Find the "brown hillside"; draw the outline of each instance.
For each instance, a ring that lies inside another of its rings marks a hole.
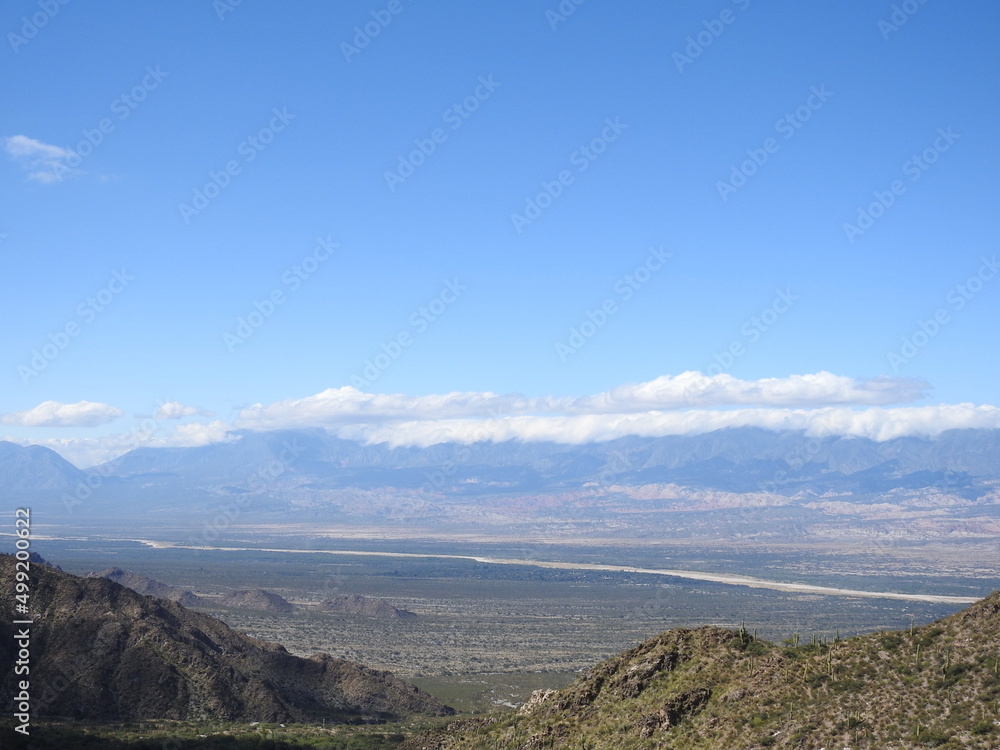
[[[242,609],[285,613],[295,611],[295,606],[279,595],[262,589],[245,590],[235,591],[219,599],[216,604],[225,608]]]
[[[109,721],[155,718],[182,719],[214,718],[232,720],[286,722],[319,719],[351,721],[394,718],[412,714],[444,715],[453,712],[431,696],[387,673],[321,654],[307,659],[291,655],[281,645],[264,642],[233,631],[221,621],[173,602],[146,597],[104,578],[82,578],[41,566],[31,566],[30,617],[33,621],[31,679],[34,708],[38,714]],[[0,667],[5,678],[0,686],[0,702],[10,705],[13,694],[13,602],[7,597],[0,602]],[[7,592],[13,589],[14,558],[0,554],[0,583]]]

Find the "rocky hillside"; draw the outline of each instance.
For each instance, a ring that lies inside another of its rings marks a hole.
[[[287,613],[294,610],[295,606],[279,595],[262,589],[233,591],[217,600],[214,604],[227,608]]]
[[[189,591],[163,583],[137,573],[119,568],[109,568],[98,572],[88,574],[88,577],[97,577],[106,578],[145,596],[150,596],[161,599],[166,599],[180,603],[187,607],[198,606],[205,606],[206,600]]]
[[[412,618],[417,616],[414,612],[394,607],[384,600],[367,598],[356,594],[332,598],[319,603],[318,608],[323,611],[341,614],[358,615],[383,619],[395,619]]]
[[[237,633],[215,618],[189,610],[174,602],[146,597],[105,578],[82,578],[43,566],[32,566],[30,604],[33,708],[39,716],[77,717],[102,721],[130,721],[152,718],[291,722],[323,719],[348,722],[397,718],[413,714],[446,715],[453,712],[436,699],[387,673],[321,654],[306,659],[294,656],[278,644],[268,643]],[[13,601],[5,597],[0,603],[0,702],[10,706],[13,695],[13,664],[15,657]],[[0,554],[0,579],[8,592],[14,585],[14,558]]]
[[[828,643],[773,644],[755,640],[751,634],[712,628],[669,631],[595,667],[566,689],[537,694],[516,713],[458,722],[406,742],[407,750],[574,748],[602,749],[665,748],[680,750],[748,750],[752,748],[871,748],[1000,748],[1000,596],[998,592],[958,614],[913,630],[872,634]]]

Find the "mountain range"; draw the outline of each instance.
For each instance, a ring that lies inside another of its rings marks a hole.
[[[689,515],[742,509],[748,524],[758,522],[784,533],[886,534],[900,538],[1000,535],[1000,430],[951,430],[933,438],[904,437],[878,442],[863,438],[811,437],[799,432],[738,428],[697,435],[623,439],[579,445],[515,441],[466,444],[444,443],[423,448],[368,445],[341,439],[322,429],[232,433],[228,441],[191,448],[138,448],[100,466],[81,471],[46,448],[0,443],[0,489],[17,501],[32,501],[53,520],[142,518],[149,523],[183,516],[197,524],[228,513],[229,523],[251,511],[259,520],[274,523],[290,521],[374,524],[405,521],[439,528],[492,528],[520,532],[531,526],[581,535],[634,525],[651,530],[680,527],[683,533],[698,535],[704,522],[693,523]],[[727,532],[716,520],[709,519],[707,534]]]

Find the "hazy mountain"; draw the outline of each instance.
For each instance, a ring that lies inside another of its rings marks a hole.
[[[351,721],[395,718],[412,714],[445,715],[452,712],[437,700],[389,674],[322,654],[305,659],[291,655],[281,646],[237,633],[215,618],[189,610],[174,602],[146,597],[105,578],[82,578],[42,566],[31,568],[31,663],[32,709],[40,715],[111,721],[135,721],[145,719],[215,719],[280,722],[315,720]],[[9,597],[0,600],[0,672],[12,676],[16,652],[13,619],[13,603]],[[3,554],[0,558],[0,580],[8,582],[14,579],[14,558]],[[15,681],[6,678],[0,686],[0,702],[11,706]]]
[[[245,482],[264,475],[309,478],[324,486],[420,486],[434,470],[448,467],[448,483],[475,481],[480,483],[501,482],[524,489],[598,481],[611,473],[619,482],[674,482],[727,489],[746,489],[771,480],[778,471],[795,474],[795,482],[837,485],[847,483],[898,482],[915,473],[925,480],[959,484],[971,477],[1000,478],[1000,430],[954,430],[933,439],[907,437],[881,442],[858,438],[830,437],[816,440],[797,432],[773,432],[756,428],[737,428],[697,435],[654,438],[629,437],[607,442],[578,445],[513,441],[467,445],[446,443],[424,448],[390,448],[387,444],[365,445],[339,439],[322,430],[293,430],[262,433],[236,432],[230,442],[194,448],[138,448],[101,467],[102,473],[119,477],[171,478],[185,482]]]
[[[383,619],[400,619],[413,618],[417,616],[414,612],[408,610],[396,608],[383,599],[374,599],[355,594],[331,598],[320,603],[317,607],[323,611],[342,614],[358,615]]]
[[[5,441],[0,441],[0,486],[4,491],[21,490],[64,490],[72,487],[86,474],[56,453],[48,448],[35,445],[23,446]]]
[[[800,432],[739,428],[698,435],[622,439],[581,445],[513,441],[403,448],[344,441],[321,429],[232,433],[228,442],[201,447],[136,449],[96,469],[89,475],[100,477],[93,491],[79,483],[73,493],[35,488],[31,493],[36,507],[54,522],[94,519],[111,523],[139,517],[146,523],[181,524],[192,541],[209,542],[251,513],[262,523],[317,522],[376,525],[414,521],[439,530],[489,527],[504,535],[662,535],[731,538],[735,534],[773,538],[881,537],[897,541],[1000,536],[1000,430],[954,430],[933,438],[906,437],[882,442],[844,437],[811,438]],[[29,491],[3,488],[15,497]],[[737,529],[733,509],[742,509]]]
[[[277,612],[292,612],[296,607],[279,595],[262,589],[235,591],[230,593],[215,601],[215,605],[227,608]]]
[[[749,750],[753,748],[978,748],[992,750],[1000,746],[1000,657],[995,650],[1000,629],[1000,594],[996,593],[966,610],[932,624],[901,632],[879,633],[828,643],[812,643],[808,635],[796,646],[756,641],[749,633],[710,628],[671,630],[591,669],[564,690],[538,692],[518,712],[458,722],[407,741],[400,750],[492,750],[496,748],[587,748],[593,750],[656,748],[679,750]]]
[[[119,568],[109,568],[96,573],[90,573],[87,577],[96,577],[105,578],[128,588],[142,595],[162,599],[166,599],[177,602],[187,607],[206,605],[206,600],[186,590],[163,583],[137,573]]]

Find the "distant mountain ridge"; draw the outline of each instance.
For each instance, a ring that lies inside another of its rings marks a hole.
[[[57,489],[74,475],[55,454],[43,460],[44,448],[8,447],[0,464],[0,489],[14,500],[29,499],[55,523],[84,512],[87,519],[143,519],[143,523],[189,524],[192,544],[208,543],[249,511],[263,523],[308,522],[378,525],[415,521],[437,530],[487,528],[510,537],[539,534],[568,536],[677,536],[825,539],[851,537],[915,540],[1000,537],[1000,430],[951,430],[933,438],[904,437],[880,442],[859,438],[806,436],[803,432],[736,428],[695,435],[621,439],[578,445],[518,441],[438,444],[423,448],[360,444],[319,429],[232,433],[228,441],[192,448],[138,448],[86,473],[68,489]],[[37,486],[31,487],[31,470],[25,471],[28,450],[39,469]],[[741,510],[737,529],[733,509]]]
[[[766,476],[773,466],[794,467],[805,476],[818,477],[832,473],[846,476],[875,469],[883,476],[902,476],[918,472],[947,474],[952,480],[964,476],[1000,478],[1000,430],[950,430],[935,438],[902,437],[882,442],[850,437],[811,438],[798,431],[775,432],[756,428],[734,428],[701,434],[652,438],[630,437],[604,442],[578,445],[515,441],[473,444],[442,443],[424,448],[390,447],[386,444],[365,445],[337,438],[322,429],[233,433],[235,440],[196,448],[137,448],[100,467],[102,474],[121,478],[155,474],[195,479],[244,480],[275,459],[289,472],[322,479],[360,480],[366,473],[424,477],[420,471],[453,464],[455,476],[481,475],[480,479],[501,478],[539,482],[595,480],[609,470],[621,479],[656,479],[660,481],[697,476],[700,466],[739,468],[747,477]]]
[[[812,438],[795,431],[774,432],[757,428],[732,428],[703,434],[652,438],[630,437],[604,442],[578,445],[516,441],[473,444],[442,443],[424,448],[363,444],[338,438],[323,429],[234,432],[230,441],[192,448],[137,448],[92,470],[107,478],[122,480],[139,477],[173,479],[180,483],[219,482],[241,483],[274,470],[277,461],[278,470],[337,486],[385,481],[393,476],[404,481],[426,482],[425,472],[448,466],[450,478],[500,479],[529,485],[594,481],[611,471],[620,480],[675,481],[698,479],[701,472],[738,473],[750,481],[789,467],[804,479],[835,475],[845,477],[866,472],[889,478],[925,472],[957,484],[965,477],[1000,478],[1000,430],[950,430],[935,438],[902,437],[882,442],[850,437]],[[61,486],[87,475],[47,448],[0,442],[0,487],[7,489],[43,489]]]
[[[146,719],[213,719],[274,722],[331,720],[337,722],[379,721],[417,714],[441,716],[454,713],[438,700],[391,675],[320,653],[306,659],[289,654],[282,646],[242,635],[215,618],[189,610],[174,602],[143,596],[106,578],[81,578],[42,565],[31,568],[31,683],[34,687],[32,709],[39,715],[110,721],[136,721]],[[17,647],[14,638],[13,600],[0,598],[0,673],[12,676]],[[0,554],[0,581],[14,580],[14,557]],[[0,685],[0,701],[11,706],[15,680],[5,679]]]
[[[19,490],[61,490],[73,487],[76,482],[83,479],[86,474],[52,450],[38,445],[23,446],[6,441],[0,441],[0,488],[6,491]]]
[[[142,595],[174,601],[188,607],[205,605],[205,600],[190,591],[181,589],[155,580],[146,576],[119,568],[109,568],[99,572],[87,574],[89,578],[105,578],[128,588]]]

